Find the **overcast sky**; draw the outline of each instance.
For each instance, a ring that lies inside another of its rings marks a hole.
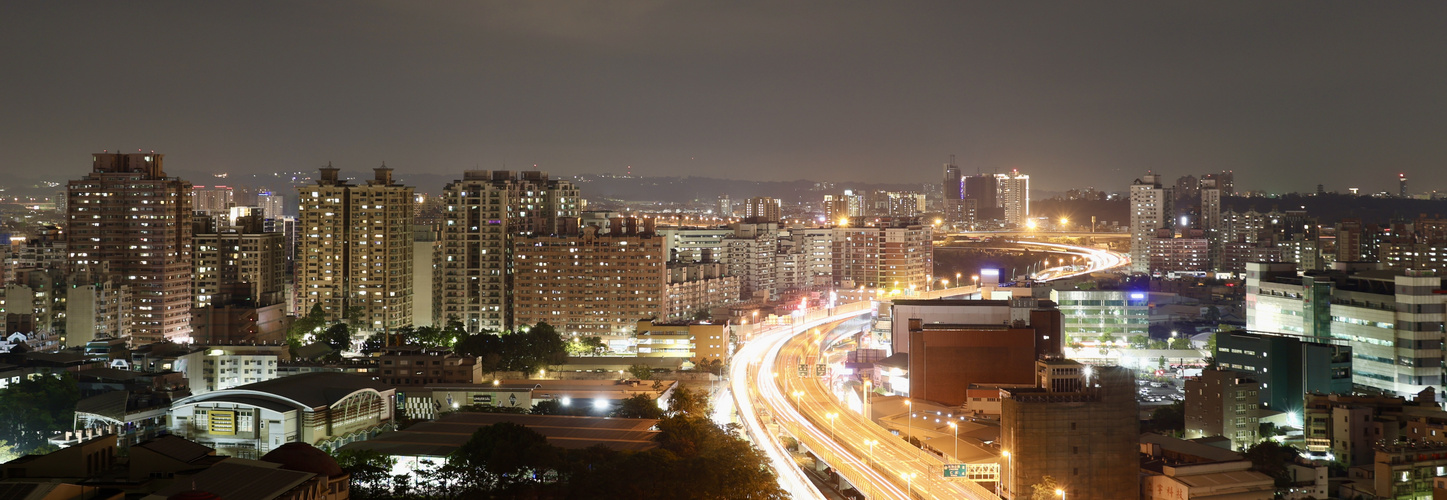
[[[1232,168],[1239,188],[1310,191],[1320,181],[1329,189],[1395,190],[1395,173],[1406,172],[1416,192],[1447,187],[1447,2],[947,2],[547,1],[529,2],[9,2],[0,8],[0,145],[7,153],[0,173],[76,178],[88,171],[90,153],[108,148],[165,152],[168,168],[251,173],[315,168],[328,162],[360,174],[384,161],[399,171],[446,174],[466,169],[539,168],[565,174],[633,171],[640,175],[692,175],[763,180],[935,181],[951,153],[967,173],[1020,169],[1045,191],[1087,186],[1118,191],[1149,168],[1171,177]]]

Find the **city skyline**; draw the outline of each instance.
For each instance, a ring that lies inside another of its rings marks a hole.
[[[1232,169],[1243,186],[1272,191],[1311,191],[1299,179],[1329,177],[1327,189],[1395,192],[1390,173],[1404,172],[1420,192],[1447,182],[1435,167],[1447,152],[1433,142],[1445,125],[1434,118],[1447,104],[1432,84],[1442,79],[1438,5],[1380,8],[1293,3],[1150,6],[903,5],[785,6],[761,4],[658,4],[435,5],[425,11],[389,4],[351,5],[344,10],[321,5],[90,5],[82,8],[21,4],[5,21],[3,61],[13,70],[0,89],[16,98],[0,143],[12,156],[5,173],[18,177],[68,168],[80,154],[115,148],[166,151],[176,171],[310,171],[331,161],[352,171],[387,163],[403,172],[442,174],[469,169],[547,170],[559,175],[611,172],[650,176],[692,175],[765,180],[932,181],[951,153],[964,173],[1023,171],[1045,192],[1133,177],[1150,168],[1167,176]]]

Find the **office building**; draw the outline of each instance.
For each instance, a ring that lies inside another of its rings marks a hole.
[[[1001,430],[999,442],[1002,451],[1009,451],[1010,458],[1001,462],[1001,491],[1004,498],[1030,498],[1033,487],[1049,475],[1071,500],[1128,500],[1140,498],[1139,416],[1135,396],[1136,386],[1130,371],[1117,367],[1087,367],[1071,360],[1051,359],[1037,362],[1037,385],[1029,388],[1001,388]]]
[[[103,153],[93,155],[93,171],[82,179],[69,181],[66,242],[70,254],[69,269],[83,281],[93,283],[116,279],[118,286],[128,287],[131,293],[130,308],[119,318],[128,321],[131,344],[138,345],[166,340],[183,341],[191,336],[190,315],[192,286],[191,183],[166,175],[162,166],[163,155],[154,153]]]
[[[1214,357],[1220,368],[1248,375],[1261,383],[1260,400],[1263,407],[1278,411],[1296,411],[1304,406],[1304,395],[1308,393],[1334,394],[1349,394],[1352,390],[1351,367],[1351,349],[1346,341],[1341,340],[1230,331],[1216,334],[1217,345]]]
[[[1060,313],[1051,302],[1032,299],[1016,299],[1011,301],[953,300],[938,305],[925,303],[933,301],[896,301],[894,312],[904,314],[893,318],[907,325],[906,338],[894,337],[894,351],[908,353],[909,396],[948,405],[964,405],[967,401],[970,384],[1031,384],[1035,379],[1034,362],[1043,357],[1061,356]],[[959,318],[965,321],[937,322],[947,318]],[[912,311],[925,314],[908,314]]]
[[[1248,263],[1246,287],[1247,330],[1334,339],[1347,342],[1352,352],[1352,379],[1355,387],[1405,396],[1415,394],[1429,387],[1442,391],[1442,324],[1447,301],[1442,278],[1429,271],[1404,271],[1376,270],[1372,264],[1338,263],[1332,271],[1311,271],[1297,277],[1294,265],[1287,263]]]
[[[316,185],[299,187],[299,230],[301,234],[295,273],[302,315],[319,305],[329,322],[340,320],[352,308],[359,308],[364,329],[385,330],[410,325],[412,316],[413,188],[394,182],[391,168],[383,166],[374,169],[374,177],[357,186],[339,177],[339,169],[329,165],[321,169]]]
[[[448,184],[442,194],[442,219],[435,261],[434,298],[434,324],[442,324],[455,317],[470,332],[511,330],[519,324],[511,317],[513,294],[516,288],[513,249],[516,238],[563,234],[577,230],[581,203],[578,188],[569,182],[550,178],[547,172],[467,171],[462,179]]]
[[[1260,383],[1249,376],[1236,371],[1217,369],[1202,370],[1201,376],[1188,378],[1184,383],[1185,403],[1185,438],[1192,439],[1205,437],[1222,436],[1229,439],[1233,450],[1243,450],[1257,442],[1259,431]]]
[[[1050,297],[1062,314],[1062,332],[1069,341],[1099,339],[1108,337],[1116,341],[1123,342],[1134,336],[1148,334],[1150,311],[1147,292],[1120,290],[1052,290]]]
[[[965,208],[961,210],[968,212],[968,207],[973,206],[975,217],[971,220],[967,217],[967,222],[978,227],[985,223],[1004,219],[1004,213],[999,202],[999,183],[996,175],[977,175],[964,177],[964,192]]]
[[[1173,206],[1173,195],[1170,189],[1162,186],[1159,175],[1149,173],[1141,178],[1134,181],[1130,187],[1130,192],[1131,268],[1131,272],[1144,273],[1149,272],[1151,240],[1155,239],[1157,230],[1172,228]]]
[[[716,201],[715,213],[717,217],[726,219],[733,216],[733,208],[731,198],[727,195],[720,195]]]
[[[514,249],[516,283],[513,310],[515,321],[519,326],[547,322],[565,336],[612,336],[627,335],[640,319],[659,317],[663,313],[667,287],[667,269],[662,240],[654,231],[652,219],[615,219],[607,232],[593,226],[582,228],[580,235],[536,235],[517,238]]]

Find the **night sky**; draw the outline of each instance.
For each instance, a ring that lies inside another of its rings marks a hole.
[[[1022,169],[1041,191],[1089,186],[1118,191],[1148,168],[1173,177],[1234,168],[1238,188],[1312,191],[1319,181],[1329,189],[1395,190],[1395,173],[1407,172],[1414,192],[1447,188],[1447,2],[699,2],[695,1],[585,2],[8,2],[0,11],[0,146],[7,152],[0,174],[76,178],[88,171],[89,153],[118,148],[166,152],[168,169],[254,173],[314,169],[328,161],[359,174],[383,161],[400,171],[445,174],[470,169],[539,168],[562,174],[634,171],[637,175],[694,175],[757,180],[935,181],[951,153],[967,173]]]

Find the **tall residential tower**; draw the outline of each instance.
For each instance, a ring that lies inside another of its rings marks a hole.
[[[393,182],[392,169],[384,166],[374,169],[375,176],[361,185],[353,185],[339,177],[339,169],[330,165],[322,168],[316,186],[299,186],[299,247],[295,268],[301,315],[319,304],[329,321],[345,318],[349,309],[356,308],[366,329],[385,330],[412,324],[413,188]]]
[[[167,177],[162,168],[163,155],[154,153],[110,153],[93,154],[93,171],[82,179],[70,181],[68,186],[66,238],[70,269],[85,283],[101,283],[113,278],[133,292],[128,312],[132,346],[167,340],[186,341],[191,335],[190,317],[192,286],[192,184],[175,177]]]

